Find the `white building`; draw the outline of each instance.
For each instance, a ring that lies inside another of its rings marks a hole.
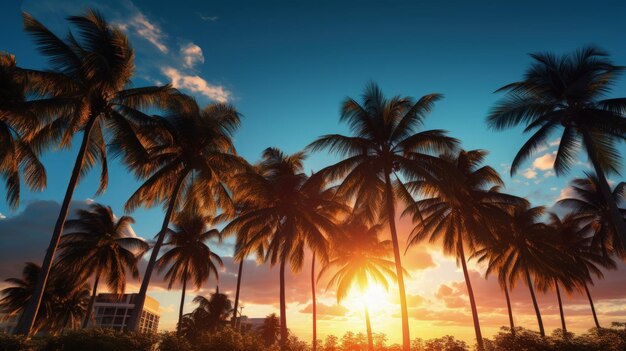
[[[110,328],[120,331],[125,330],[135,305],[134,304],[137,294],[125,294],[120,296],[115,294],[98,294],[94,306],[94,313],[95,319],[92,325],[97,327]],[[157,333],[159,321],[159,302],[147,295],[139,325],[139,331],[143,333],[149,333],[153,334]]]

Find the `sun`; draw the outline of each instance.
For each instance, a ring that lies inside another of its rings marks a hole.
[[[389,309],[390,301],[389,292],[381,285],[373,283],[368,285],[366,289],[362,291],[355,286],[351,290],[348,298],[344,301],[344,305],[355,311],[362,311],[365,306],[372,312],[382,311]]]

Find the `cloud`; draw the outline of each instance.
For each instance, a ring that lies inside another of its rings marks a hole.
[[[198,16],[204,21],[208,21],[212,22],[217,20],[220,18],[217,16],[213,16],[203,15],[202,13],[198,12],[197,11]]]
[[[535,170],[531,168],[528,168],[522,172],[522,174],[525,178],[530,179],[536,178],[537,174],[538,174]]]
[[[198,63],[204,63],[204,58],[202,50],[199,46],[193,43],[189,43],[181,46],[180,52],[182,56],[185,67],[192,68]]]
[[[332,316],[341,317],[347,315],[349,311],[346,307],[337,304],[333,305],[328,305],[321,302],[317,302],[316,311],[318,315],[322,316],[326,315],[327,316]],[[300,313],[304,313],[311,314],[312,312],[312,303],[308,303],[303,309],[299,310]]]
[[[5,216],[7,215],[5,215],[1,213],[0,214],[0,220],[8,218]]]
[[[553,153],[548,153],[535,159],[532,164],[533,168],[535,168],[543,171],[550,170],[553,168],[556,156],[556,152],[551,152]]]
[[[221,86],[211,84],[199,76],[195,75],[186,74],[173,67],[167,66],[162,69],[162,73],[172,81],[172,85],[176,88],[179,88],[187,90],[193,93],[198,93],[212,100],[219,102],[227,102],[232,94]]]
[[[127,31],[132,30],[135,34],[151,43],[161,52],[165,54],[170,51],[164,42],[166,36],[159,26],[152,22],[142,13],[137,9],[135,14],[128,22],[124,23],[118,24],[120,28]]]

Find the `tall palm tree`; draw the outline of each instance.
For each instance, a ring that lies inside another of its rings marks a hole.
[[[67,329],[75,329],[79,328],[85,319],[88,318],[88,307],[90,303],[90,286],[82,280],[80,276],[76,276],[56,275],[54,282],[50,285],[52,298],[50,307],[51,313],[54,317],[51,321],[51,329],[56,333],[60,333]]]
[[[393,250],[391,240],[379,241],[378,236],[383,227],[379,224],[369,227],[358,217],[348,218],[342,226],[342,235],[333,236],[331,259],[323,266],[317,279],[330,271],[332,275],[327,288],[337,286],[336,296],[338,304],[348,295],[352,288],[356,288],[362,294],[371,284],[379,284],[388,289],[389,281],[397,279],[395,272],[395,262],[387,259]],[[364,303],[364,307],[368,345],[368,351],[374,351],[374,346],[368,305]]]
[[[316,283],[315,274],[316,270],[315,268],[316,256],[314,251],[312,255],[311,268],[311,277],[310,275],[311,283],[312,309],[312,346],[311,351],[317,351],[317,311],[316,288]]]
[[[545,334],[543,322],[535,294],[533,278],[543,277],[558,274],[558,268],[563,266],[555,242],[549,237],[550,231],[548,226],[539,220],[545,213],[545,208],[541,206],[533,207],[526,203],[509,209],[507,214],[498,219],[502,223],[508,223],[503,232],[493,242],[485,244],[474,253],[480,263],[489,257],[491,269],[501,271],[502,276],[507,277],[507,284],[513,289],[518,280],[524,280],[529,289],[536,315],[540,334],[543,338]]]
[[[417,224],[409,236],[408,246],[416,245],[423,241],[442,242],[445,254],[453,254],[462,267],[470,301],[478,349],[484,348],[475,299],[466,262],[465,246],[472,252],[483,243],[491,239],[497,229],[497,224],[492,219],[492,213],[505,210],[513,205],[524,203],[522,199],[496,191],[503,183],[497,172],[489,166],[482,165],[487,154],[484,150],[462,151],[452,155],[442,155],[441,158],[447,165],[438,169],[435,177],[406,182],[407,189],[422,196],[422,199],[407,207],[404,214],[410,214]]]
[[[275,343],[280,332],[280,323],[278,318],[275,313],[266,316],[264,320],[262,325],[259,327],[261,336],[262,336],[265,346],[269,347]]]
[[[327,149],[345,158],[339,162],[320,171],[325,176],[332,182],[342,179],[338,192],[342,197],[354,199],[356,207],[372,222],[387,219],[392,239],[401,306],[403,351],[409,351],[410,339],[407,304],[397,231],[395,220],[397,195],[393,188],[402,188],[403,184],[399,174],[409,178],[414,178],[423,176],[438,163],[437,157],[430,156],[430,152],[442,153],[456,147],[458,141],[447,136],[443,130],[432,130],[417,132],[436,101],[442,97],[438,94],[428,94],[416,101],[409,97],[401,97],[385,98],[380,88],[376,84],[372,83],[367,86],[360,103],[348,97],[343,103],[340,120],[349,124],[352,136],[333,134],[322,136],[307,147],[312,150]]]
[[[141,205],[150,207],[160,203],[166,208],[164,219],[151,254],[128,326],[129,330],[136,330],[151,277],[173,213],[178,208],[184,205],[183,199],[194,199],[201,202],[197,205],[209,214],[216,214],[220,211],[232,213],[234,209],[228,185],[229,178],[246,167],[245,161],[237,155],[231,138],[239,125],[240,119],[238,112],[230,105],[218,103],[208,105],[202,110],[192,97],[180,95],[170,101],[171,114],[164,117],[154,117],[156,126],[149,131],[151,138],[146,141],[146,151],[149,156],[147,160],[143,159],[143,149],[133,150],[126,154],[131,168],[138,176],[147,179],[126,203],[126,210],[131,211]],[[202,197],[193,195],[202,194]]]
[[[589,231],[592,238],[590,245],[602,250],[605,256],[613,254],[623,260],[626,260],[626,251],[621,238],[612,223],[612,219],[609,205],[603,196],[600,187],[599,180],[595,175],[587,174],[587,178],[579,178],[572,180],[570,189],[574,192],[571,197],[559,200],[557,204],[571,210],[575,220],[577,222],[584,226],[584,231]],[[621,182],[612,189],[611,196],[615,203],[619,204],[626,200],[626,182]],[[626,209],[619,208],[622,218],[626,217]]]
[[[28,140],[37,152],[50,145],[56,144],[68,149],[74,136],[82,131],[82,139],[69,182],[42,266],[43,273],[39,278],[34,295],[25,310],[16,330],[17,334],[28,334],[34,322],[61,236],[75,188],[79,180],[98,162],[102,167],[98,194],[106,189],[108,181],[107,152],[107,135],[121,143],[138,146],[139,141],[134,132],[134,125],[147,123],[150,119],[138,110],[153,105],[172,91],[169,86],[155,87],[129,88],[134,71],[134,53],[122,29],[110,26],[98,12],[89,9],[84,15],[68,17],[68,21],[78,30],[78,35],[69,33],[64,41],[28,14],[24,14],[24,29],[33,36],[41,53],[49,59],[52,69],[44,73],[45,79],[38,80],[36,85],[43,98],[29,101],[29,108],[37,115],[52,120],[40,129]]]
[[[29,92],[27,81],[27,76],[16,64],[14,56],[0,52],[0,172],[5,180],[6,195],[7,201],[12,208],[16,208],[19,204],[20,194],[20,184],[23,180],[29,188],[35,190],[43,190],[46,185],[46,173],[36,154],[29,144],[27,137],[36,129],[41,121],[34,116],[27,108],[26,96]],[[20,173],[25,174],[22,178]]]
[[[626,224],[611,193],[606,175],[619,172],[621,157],[616,143],[626,139],[626,98],[605,99],[616,79],[623,72],[624,67],[614,65],[603,50],[592,47],[585,47],[574,53],[558,57],[549,53],[530,54],[534,61],[526,71],[523,80],[506,85],[498,90],[507,94],[491,111],[488,118],[489,125],[496,129],[503,129],[523,124],[526,132],[535,132],[522,147],[514,159],[511,168],[511,174],[515,173],[523,162],[537,152],[538,148],[545,145],[555,130],[563,128],[553,167],[557,175],[565,174],[577,160],[576,154],[580,146],[584,147],[597,176],[600,191],[609,209],[613,224],[622,241],[626,243]]]
[[[591,295],[588,286],[589,284],[593,284],[593,276],[599,279],[605,278],[601,268],[610,269],[616,269],[617,265],[611,257],[604,254],[600,247],[594,245],[594,241],[593,230],[590,231],[586,219],[581,224],[581,218],[575,213],[568,214],[561,219],[556,214],[550,213],[550,224],[556,233],[557,239],[557,244],[561,253],[568,256],[571,263],[563,269],[560,273],[568,278],[570,285],[584,289],[589,301],[596,328],[600,327]],[[563,328],[565,329],[564,321]]]
[[[321,190],[324,182],[316,175],[309,177],[303,173],[303,161],[306,155],[301,152],[290,155],[286,155],[277,148],[269,148],[264,151],[262,160],[256,169],[241,174],[235,178],[236,185],[235,194],[250,201],[248,209],[240,214],[223,229],[226,234],[237,233],[239,242],[235,253],[239,258],[253,250],[260,250],[264,261],[271,265],[280,264],[280,304],[281,350],[285,350],[288,337],[286,314],[285,270],[288,263],[294,274],[302,268],[306,246],[322,255],[327,255],[327,234],[336,231],[334,217],[342,207],[332,199],[332,193]]]
[[[213,238],[222,239],[219,231],[213,228],[207,230],[207,226],[213,224],[213,218],[202,214],[193,205],[185,209],[174,218],[174,229],[168,231],[168,240],[163,244],[170,247],[157,261],[157,269],[160,273],[167,268],[165,279],[169,280],[168,285],[168,290],[178,281],[182,282],[182,289],[177,332],[181,336],[181,326],[187,282],[191,280],[197,289],[210,278],[212,273],[217,280],[219,274],[216,265],[223,267],[223,263],[220,257],[209,248],[207,241]]]
[[[59,248],[58,264],[61,270],[60,274],[77,275],[85,279],[94,278],[93,288],[82,325],[83,329],[87,327],[91,318],[93,307],[97,294],[100,279],[104,278],[106,284],[110,291],[120,295],[124,293],[127,279],[127,270],[133,278],[138,279],[139,275],[137,265],[140,255],[148,249],[148,245],[144,240],[131,236],[132,231],[131,226],[134,221],[132,217],[124,216],[117,219],[110,207],[99,204],[91,204],[87,210],[77,210],[77,218],[68,220],[65,226],[67,233],[62,236]]]
[[[211,294],[209,298],[201,296],[195,296],[193,302],[199,305],[191,312],[184,315],[180,323],[180,329],[183,336],[190,340],[195,340],[201,335],[205,333],[214,331],[219,328],[225,325],[226,321],[232,310],[232,304],[227,295],[219,293],[219,289],[216,287],[216,292]]]
[[[37,279],[41,272],[40,266],[28,261],[23,269],[21,278],[8,278],[4,281],[11,285],[1,291],[0,310],[5,314],[5,318],[13,318],[20,315],[30,299],[35,289]],[[42,306],[39,310],[36,321],[33,328],[33,332],[35,333],[42,329],[46,324],[50,315],[50,295],[47,291],[42,302]]]

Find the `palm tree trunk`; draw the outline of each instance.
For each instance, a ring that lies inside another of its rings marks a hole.
[[[243,265],[244,259],[242,259],[239,264],[237,279],[236,292],[233,311],[233,315],[231,323],[232,328],[237,328],[237,323],[238,325],[237,318],[238,308],[240,292],[241,281]]]
[[[91,132],[97,120],[97,116],[91,116],[84,128],[83,138],[81,144],[70,179],[55,227],[41,267],[41,273],[38,277],[32,296],[27,303],[14,331],[14,335],[29,335],[33,327],[43,296],[54,258],[64,227],[73,195],[75,189],[79,179],[84,159],[90,139]]]
[[[286,351],[287,341],[288,337],[288,333],[286,317],[286,307],[285,284],[285,264],[286,258],[281,258],[280,271],[280,351]]]
[[[471,308],[477,343],[478,350],[484,350],[482,335],[480,327],[475,299],[466,263],[461,233],[459,230],[458,239],[458,252],[460,256],[460,260],[462,264],[463,271],[466,284],[470,301]]]
[[[172,190],[172,193],[162,225],[162,227],[158,235],[157,241],[152,249],[151,255],[145,272],[139,292],[136,297],[134,307],[127,325],[127,330],[132,331],[137,331],[138,329],[141,316],[146,297],[147,290],[149,285],[152,273],[155,267],[159,252],[167,232],[170,220],[176,205],[176,200],[183,182],[186,177],[187,173],[183,172]]]
[[[620,237],[622,245],[626,245],[626,222],[623,217],[612,194],[612,193],[604,172],[601,168],[596,149],[591,137],[587,131],[582,131],[583,139],[588,156],[594,168],[598,181],[601,193],[609,207],[609,209],[613,223]]]
[[[312,299],[312,351],[316,351],[317,345],[317,323],[316,316],[317,318],[316,309],[316,296],[315,273],[315,254],[314,252],[312,258],[311,273],[311,277]]]
[[[506,300],[509,318],[511,334],[514,336],[515,334],[515,327],[513,317],[511,304],[508,289],[506,282],[502,285],[505,294],[505,298]]]
[[[188,266],[186,265],[182,276],[183,280],[181,299],[179,310],[179,314],[177,328],[177,336],[180,337],[181,335],[181,330],[182,325],[181,325],[183,314],[185,297],[187,280],[188,270]]]
[[[99,267],[96,272],[94,283],[90,300],[87,308],[85,317],[82,324],[82,329],[87,328],[88,324],[91,319],[92,312],[95,301],[97,294],[97,289],[101,273],[101,269]]]
[[[542,320],[541,314],[539,308],[534,291],[533,284],[529,271],[526,268],[526,274],[527,282],[530,292],[533,304],[535,310],[539,328],[540,334],[543,337],[545,337],[545,332]]]
[[[555,277],[554,281],[557,298],[558,302],[561,321],[562,327],[562,333],[563,337],[566,337],[567,331],[566,325],[563,308],[560,291],[558,283],[558,281]]]
[[[598,329],[600,329],[601,328],[599,323],[594,305],[588,286],[586,282],[584,282],[584,287],[588,298],[596,327]]]
[[[374,351],[373,340],[372,330],[371,325],[369,311],[366,303],[364,306],[365,313],[366,329],[368,344],[368,351]]]
[[[395,220],[395,211],[394,196],[390,176],[390,172],[385,171],[385,186],[386,204],[389,223],[393,246],[395,265],[399,291],[401,307],[402,329],[402,351],[410,351],[410,337],[407,305],[403,273]]]

